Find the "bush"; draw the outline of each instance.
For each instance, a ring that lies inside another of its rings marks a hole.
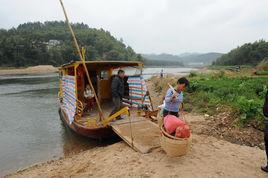
[[[190,72],[189,76],[190,78],[198,76],[197,75],[197,73],[195,72]]]
[[[242,96],[240,97],[239,97],[236,103],[237,104],[237,108],[239,108],[240,114],[240,122],[242,122],[242,124],[250,123],[248,122],[251,121],[251,120],[261,116],[262,114],[262,102],[261,104],[260,100],[247,99],[246,97]]]
[[[257,67],[259,70],[268,71],[268,57],[267,57],[261,61],[257,66]]]

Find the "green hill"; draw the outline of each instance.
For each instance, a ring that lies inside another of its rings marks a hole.
[[[211,52],[212,53],[185,53],[180,55],[164,54],[166,53],[160,54],[142,54],[142,55],[145,59],[157,61],[162,61],[166,63],[173,62],[171,63],[177,62],[181,64],[188,65],[195,65],[193,64],[202,65],[211,65],[213,61],[217,61],[215,60],[223,55],[224,54]]]
[[[255,66],[259,64],[264,58],[268,57],[268,42],[267,42],[263,40],[260,40],[253,43],[247,43],[230,51],[230,52],[222,56],[216,60],[215,65],[251,65]]]
[[[17,67],[21,66],[42,65],[48,64],[57,66],[70,61],[79,59],[74,49],[72,39],[69,30],[63,21],[49,21],[44,23],[38,22],[21,24],[17,28],[13,28],[8,30],[0,29],[0,66],[13,66]],[[107,31],[100,29],[91,28],[87,25],[82,23],[76,23],[72,25],[77,36],[78,41],[80,45],[86,47],[86,60],[94,60],[140,60],[142,59],[141,55],[135,53],[131,47],[125,45],[122,40],[118,40]]]

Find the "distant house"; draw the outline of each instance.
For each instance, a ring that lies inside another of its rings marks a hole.
[[[62,43],[61,42],[60,40],[50,39],[48,43],[48,45],[52,46],[56,46]]]
[[[61,41],[60,40],[50,39],[47,44],[47,48],[48,50],[52,48],[61,44]]]
[[[45,46],[48,50],[52,48],[61,44],[62,42],[63,41],[52,39],[47,42],[33,41],[32,44],[35,48],[36,47]]]

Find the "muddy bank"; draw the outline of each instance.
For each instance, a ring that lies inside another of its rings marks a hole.
[[[37,65],[39,66],[35,66],[26,68],[10,69],[0,69],[0,75],[7,75],[24,74],[39,74],[50,73],[54,73],[58,71],[58,68],[54,67],[51,65]]]

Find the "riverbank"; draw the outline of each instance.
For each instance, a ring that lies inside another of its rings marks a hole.
[[[174,158],[169,157],[159,148],[154,150],[148,154],[142,154],[134,151],[126,144],[122,141],[118,143],[105,147],[97,147],[90,150],[79,153],[79,154],[57,160],[48,162],[33,166],[6,177],[93,177],[237,177],[245,178],[248,177],[266,177],[267,175],[260,170],[260,166],[265,163],[264,152],[258,148],[238,145],[199,133],[206,124],[205,117],[198,115],[189,114],[184,117],[188,122],[193,130],[193,143],[190,151],[188,155],[182,157]]]
[[[3,68],[1,69],[0,67],[0,75],[11,75],[28,74],[39,74],[50,73],[54,73],[58,71],[58,68],[55,67],[51,65],[40,65],[31,67],[23,68]]]
[[[148,154],[141,154],[131,149],[128,145],[123,142],[116,143],[106,147],[98,147],[70,156],[56,160],[36,165],[7,176],[8,177],[110,177],[175,177],[251,177],[266,177],[267,175],[260,170],[260,166],[266,163],[264,151],[256,147],[252,147],[231,143],[225,137],[217,135],[218,130],[215,128],[214,119],[204,114],[195,114],[192,112],[184,116],[187,122],[188,122],[193,133],[193,143],[190,151],[188,155],[178,158],[170,158],[159,148],[154,150]],[[161,102],[161,97],[167,86],[163,84],[164,88],[159,93],[158,89],[154,84],[152,79],[147,84],[151,94],[155,107]],[[223,125],[224,117],[226,113],[222,112],[223,115],[219,115],[217,124],[222,128],[226,128],[223,133],[228,133],[228,126]],[[178,77],[170,76],[171,80],[174,80]],[[162,82],[167,83],[167,78],[164,78]],[[247,134],[249,138],[254,138]],[[240,137],[234,139],[239,140]]]
[[[267,77],[256,76],[249,72],[250,71],[235,72],[223,70],[215,70],[209,72],[199,73],[191,73],[188,78],[190,81],[190,86],[185,94],[184,107],[184,111],[198,113],[207,117],[207,127],[203,129],[203,133],[238,144],[250,146],[257,146],[264,150],[263,135],[262,131],[263,127],[263,118],[262,109],[265,95],[267,88]],[[168,87],[165,83],[175,84],[178,78],[174,77],[168,77],[163,79],[155,77],[151,79],[152,89],[156,92],[158,96],[163,97]],[[159,105],[161,101],[157,100],[156,101],[155,105]]]

